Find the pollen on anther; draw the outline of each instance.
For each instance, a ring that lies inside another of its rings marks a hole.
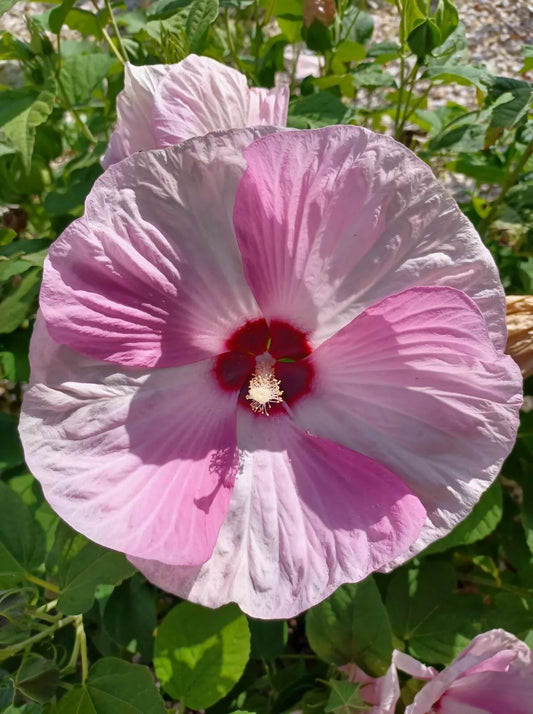
[[[268,410],[272,404],[283,402],[282,398],[283,392],[280,388],[280,380],[276,379],[272,366],[265,363],[261,363],[256,366],[256,371],[252,374],[246,399],[250,401],[250,406],[255,413],[261,413],[268,416]]]

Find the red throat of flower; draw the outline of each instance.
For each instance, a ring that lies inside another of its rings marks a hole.
[[[228,350],[217,358],[215,366],[216,379],[224,389],[239,392],[239,403],[259,415],[267,415],[283,409],[283,402],[290,405],[310,391],[314,373],[313,366],[307,358],[311,353],[311,348],[304,333],[285,322],[274,319],[269,325],[265,320],[256,320],[247,323],[230,337],[226,343]]]

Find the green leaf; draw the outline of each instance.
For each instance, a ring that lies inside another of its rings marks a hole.
[[[499,482],[495,482],[482,496],[468,517],[454,528],[448,535],[432,544],[424,551],[424,555],[442,552],[452,548],[473,543],[484,538],[494,530],[502,518],[502,489]]]
[[[79,614],[88,611],[91,607],[94,599],[96,587],[105,584],[116,585],[134,573],[135,569],[126,559],[122,553],[106,549],[94,543],[88,542],[67,565],[66,569],[60,572],[61,593],[58,599],[58,609],[67,614]]]
[[[318,19],[314,18],[311,24],[307,27],[303,26],[302,31],[302,37],[309,49],[315,52],[321,53],[323,54],[332,48],[332,35],[330,29],[320,22]]]
[[[19,575],[23,575],[25,571],[31,570],[41,564],[44,559],[45,534],[40,525],[33,519],[31,511],[24,503],[21,497],[12,490],[7,484],[0,482],[0,583],[3,577],[12,573]]]
[[[24,463],[24,458],[22,448],[18,435],[17,426],[18,421],[15,416],[0,410],[0,433],[3,437],[0,441],[0,471],[9,469]]]
[[[164,714],[167,710],[147,668],[112,657],[107,657],[99,660],[91,667],[86,685],[70,690],[60,701],[54,710],[54,714],[124,714]]]
[[[352,77],[356,88],[367,87],[365,88],[388,87],[396,87],[396,82],[393,76],[383,70],[379,63],[375,62],[366,62],[359,65],[352,73]]]
[[[7,90],[2,93],[2,102],[0,106],[0,126],[2,131],[12,144],[21,154],[26,172],[29,173],[35,138],[35,128],[46,121],[53,109],[54,95],[51,91],[45,90],[40,91],[31,87],[24,87],[17,89]]]
[[[474,85],[481,91],[486,93],[493,81],[493,77],[486,69],[464,65],[466,66],[445,65],[429,67],[423,74],[422,79],[439,80],[445,83],[465,85]]]
[[[218,0],[193,0],[188,13],[185,27],[190,45],[190,52],[195,53],[200,53],[204,49],[206,37],[210,26],[217,18],[219,11],[219,5]]]
[[[271,621],[248,618],[251,635],[251,658],[256,659],[273,660],[283,652],[287,644],[288,634],[287,621],[275,620]]]
[[[37,298],[39,291],[41,280],[42,270],[36,268],[32,268],[25,273],[20,281],[0,303],[0,333],[9,333],[15,330],[29,315],[37,307]]]
[[[388,616],[373,578],[369,577],[360,583],[344,585],[325,601],[309,610],[306,616],[306,631],[311,647],[321,659],[339,665],[354,662],[367,672],[376,676],[384,674],[390,663],[392,652],[392,633]]]
[[[248,661],[250,650],[250,634],[246,617],[240,611],[238,607],[232,604],[215,610],[211,610],[188,602],[182,602],[169,611],[158,627],[155,643],[154,665],[157,676],[166,692],[175,699],[182,700],[190,709],[204,709],[214,704],[227,694],[239,680]]]
[[[424,561],[420,567],[406,566],[396,571],[391,580],[387,591],[386,604],[394,634],[401,639],[410,640],[422,622],[451,596],[456,586],[456,578],[455,571],[450,563],[439,561]]]
[[[451,596],[432,611],[413,633],[409,641],[409,653],[424,663],[448,665],[466,647],[475,636],[488,629],[483,620],[484,608],[481,596],[457,593]]]
[[[346,114],[346,107],[339,98],[328,92],[324,91],[302,97],[291,103],[289,110],[289,126],[291,120],[303,118],[307,123],[307,125],[312,127],[340,123]]]
[[[106,603],[103,618],[105,628],[113,640],[124,647],[128,647],[135,652],[139,651],[145,659],[152,660],[153,652],[153,638],[157,623],[156,609],[154,591],[139,574],[137,574],[114,589]]]
[[[115,64],[116,60],[109,55],[100,53],[98,54],[72,54],[64,57],[60,74],[61,84],[67,99],[74,106],[87,104],[90,100],[94,90],[107,75],[111,67]]]
[[[422,58],[431,53],[433,49],[439,46],[442,40],[439,29],[431,19],[427,19],[416,27],[408,34],[407,42],[411,50],[417,57]]]
[[[360,690],[360,684],[341,680],[335,680],[331,679],[329,683],[331,687],[331,692],[324,710],[325,714],[352,714],[358,711],[368,711],[372,708],[365,703],[361,697]]]
[[[522,47],[522,54],[524,58],[524,65],[520,71],[523,73],[529,72],[529,71],[533,70],[533,45],[527,44]]]
[[[30,653],[23,661],[19,669],[16,674],[14,682],[15,688],[15,701],[19,701],[20,703],[29,701],[43,704],[49,701],[54,697],[59,685],[60,677],[60,670],[54,662],[34,653]]]
[[[441,45],[455,30],[459,23],[459,18],[457,9],[451,0],[439,0],[437,8],[433,16],[436,25],[439,31],[441,38]]]
[[[55,34],[59,33],[64,23],[67,16],[74,5],[76,0],[64,0],[59,6],[51,10],[48,19],[49,30]]]

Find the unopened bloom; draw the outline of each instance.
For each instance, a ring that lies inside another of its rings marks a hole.
[[[164,150],[138,153],[109,168],[95,183],[82,216],[55,242],[45,265],[40,315],[31,345],[32,380],[26,395],[20,428],[28,461],[52,506],[71,525],[99,543],[124,552],[152,582],[183,597],[214,607],[233,600],[254,617],[289,617],[320,601],[344,582],[355,582],[388,563],[405,560],[448,531],[467,514],[496,475],[515,438],[522,381],[513,359],[505,355],[504,296],[495,265],[471,225],[421,161],[394,140],[350,125],[310,131],[270,133],[268,128],[213,133]]]
[[[477,636],[453,661],[450,665],[440,672],[419,662],[408,655],[395,650],[392,657],[392,663],[385,676],[378,678],[371,677],[353,663],[340,668],[348,673],[348,681],[361,683],[361,698],[370,705],[369,714],[394,714],[400,694],[398,670],[427,683],[417,694],[411,704],[406,707],[405,714],[531,714],[533,699],[533,654],[526,644],[504,630],[495,629]]]
[[[406,714],[531,714],[533,705],[533,654],[526,644],[504,630],[496,629],[477,636],[463,652],[447,667],[431,679],[416,696],[412,704],[405,709]],[[417,676],[415,667],[413,676]]]
[[[137,151],[161,148],[174,145],[187,139],[214,131],[261,125],[286,126],[289,97],[289,87],[280,86],[273,89],[249,88],[246,77],[241,73],[210,58],[191,54],[177,64],[137,66],[127,63],[125,67],[125,85],[117,100],[117,123],[102,161],[105,168]]]

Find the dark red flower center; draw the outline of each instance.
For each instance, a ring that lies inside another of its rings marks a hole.
[[[215,368],[216,379],[224,389],[239,392],[239,403],[250,410],[250,403],[247,399],[250,383],[256,372],[256,358],[266,353],[271,356],[273,374],[279,382],[284,402],[290,405],[310,390],[314,372],[312,364],[306,359],[312,351],[304,333],[284,321],[274,320],[269,324],[263,319],[249,322],[235,332],[226,342],[227,351],[217,357]],[[267,409],[271,413],[284,409],[282,405],[274,403]]]

